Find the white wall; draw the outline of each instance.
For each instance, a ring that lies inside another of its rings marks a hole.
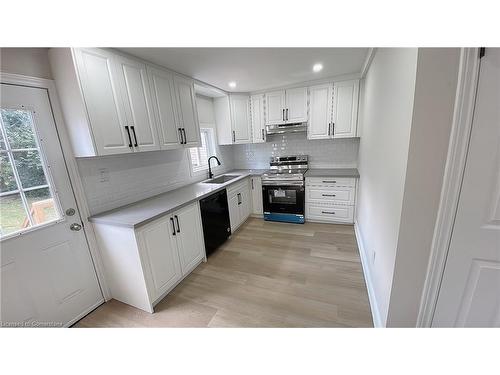
[[[150,152],[133,154],[77,159],[79,170],[84,184],[84,188],[91,214],[95,214],[143,199],[207,178],[206,173],[192,175],[190,171],[190,161],[187,149]],[[233,169],[233,164],[231,146],[217,147],[217,154],[222,164],[216,173],[220,173]],[[208,121],[214,118],[210,99],[196,96],[200,122]],[[201,126],[207,126],[205,122]]]
[[[426,48],[418,50],[418,58],[414,107],[402,210],[395,266],[391,293],[387,326],[399,327],[403,326],[414,327],[416,322],[429,259],[434,227],[438,209],[452,122],[458,75],[460,52],[459,48]]]
[[[52,79],[52,75],[48,58],[48,48],[0,48],[0,71],[10,73],[32,76],[40,78]]]
[[[360,175],[357,203],[356,224],[363,246],[365,262],[376,302],[375,308],[383,326],[387,319],[401,215],[412,114],[417,63],[417,49],[393,48],[377,49],[363,84],[362,113],[362,137],[360,141],[358,164]]]

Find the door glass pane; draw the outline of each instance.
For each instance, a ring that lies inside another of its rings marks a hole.
[[[17,190],[17,185],[15,179],[10,161],[7,153],[0,153],[0,193],[2,193],[10,191]]]
[[[269,193],[269,201],[270,203],[279,204],[296,204],[296,190],[287,190],[279,188],[278,189],[270,190]]]
[[[54,200],[50,192],[49,188],[43,188],[25,192],[26,197],[34,225],[38,225],[53,220],[58,219],[58,215],[55,206]]]
[[[29,111],[23,110],[1,109],[1,114],[7,137],[11,149],[30,148],[36,148],[36,144],[31,115]]]
[[[21,198],[20,193],[6,196],[0,197],[0,235],[4,235],[21,230],[30,226],[30,223],[25,211]]]
[[[31,187],[43,185],[47,184],[42,165],[39,152],[37,151],[17,151],[13,152],[14,160],[18,173],[20,177],[22,187],[25,189]]]

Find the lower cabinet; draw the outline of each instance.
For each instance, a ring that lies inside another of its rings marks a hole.
[[[305,216],[308,221],[352,224],[354,221],[354,215],[356,184],[356,178],[322,178],[318,177],[310,178],[306,177]]]
[[[247,177],[243,182],[232,185],[227,188],[227,192],[229,212],[232,233],[249,217],[251,208],[251,197],[249,184],[249,180]]]
[[[252,214],[262,216],[263,214],[263,205],[262,188],[262,184],[261,177],[259,176],[255,176],[251,177],[251,183],[252,205]]]
[[[113,298],[146,311],[153,312],[153,307],[205,258],[204,242],[199,203],[195,202],[138,228],[127,228],[95,223],[95,229],[103,257],[106,274]]]

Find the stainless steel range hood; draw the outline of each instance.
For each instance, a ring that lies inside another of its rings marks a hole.
[[[266,132],[268,135],[277,134],[291,133],[306,132],[307,130],[307,123],[296,123],[294,124],[287,124],[267,125],[266,128]]]

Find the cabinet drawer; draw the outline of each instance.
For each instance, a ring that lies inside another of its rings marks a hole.
[[[236,183],[231,185],[226,188],[228,197],[232,196],[245,189],[249,189],[249,178],[246,178]]]
[[[355,178],[345,177],[336,178],[334,177],[306,177],[306,185],[311,186],[320,186],[331,187],[329,186],[335,187],[340,186],[355,187]]]
[[[353,223],[354,206],[324,205],[309,203],[306,206],[306,219],[309,220],[317,221],[334,222]]]
[[[336,203],[346,205],[353,205],[354,201],[355,189],[352,187],[336,187],[330,188],[314,187],[306,186],[306,202],[323,202]]]

